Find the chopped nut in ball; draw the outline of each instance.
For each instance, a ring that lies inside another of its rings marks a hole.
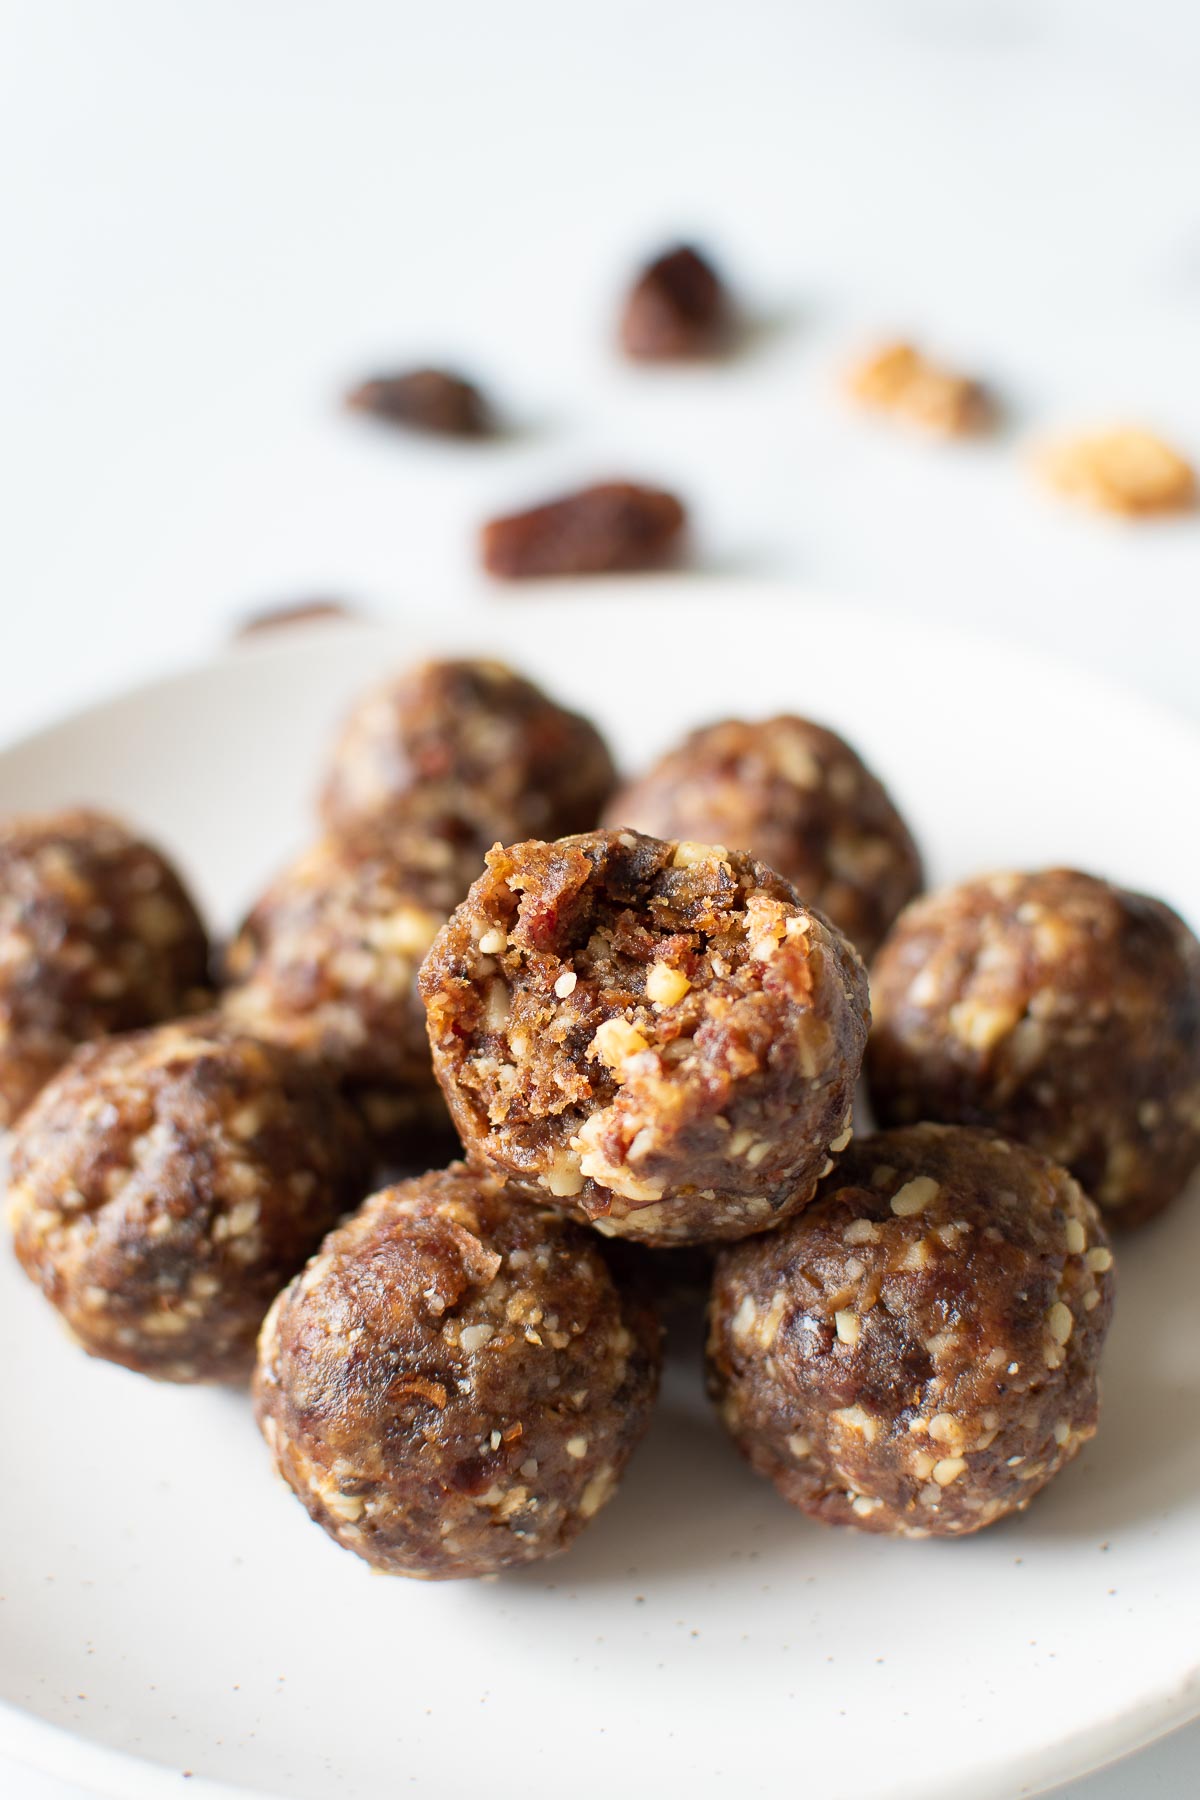
[[[859,1140],[823,1183],[815,1203],[775,1233],[728,1248],[719,1256],[710,1311],[709,1381],[722,1418],[742,1453],[792,1504],[822,1521],[910,1537],[968,1534],[1023,1508],[1096,1431],[1097,1367],[1112,1310],[1112,1256],[1097,1209],[1063,1168],[1029,1150],[979,1130],[922,1124]]]
[[[1067,1167],[1117,1224],[1139,1224],[1177,1199],[1200,1164],[1200,943],[1167,905],[1085,874],[1063,869],[972,880],[917,901],[902,914],[873,966],[874,1027],[867,1060],[872,1102],[883,1124],[931,1119],[989,1126],[1033,1146]]]
[[[80,1048],[26,1111],[14,1135],[9,1202],[18,1258],[89,1353],[167,1381],[242,1380],[251,1370],[256,1334],[270,1302],[338,1218],[360,1197],[364,1163],[358,1123],[330,1088],[286,1050],[258,1042],[210,1018],[125,1035]]]
[[[1122,427],[1062,441],[1042,449],[1037,464],[1046,483],[1065,497],[1078,500],[1096,510],[1132,517],[1187,510],[1194,506],[1197,493],[1196,472],[1190,463],[1157,435],[1138,427]]]
[[[484,1575],[564,1550],[615,1491],[627,1460],[646,1429],[660,1371],[659,1327],[643,1300],[619,1292],[596,1240],[495,1177],[459,1165],[385,1189],[325,1241],[318,1256],[278,1299],[263,1328],[256,1385],[257,1414],[277,1467],[309,1512],[337,1541],[386,1572],[429,1579]]]
[[[468,1154],[537,1183],[548,1198],[606,1232],[666,1244],[738,1237],[768,1228],[807,1202],[830,1159],[849,1140],[851,1104],[868,1018],[865,975],[851,947],[778,876],[744,853],[620,831],[492,850],[486,869],[437,939],[420,973],[437,1076]]]
[[[478,835],[483,849],[496,839],[512,842],[535,834],[552,836],[593,826],[617,779],[611,757],[597,729],[585,718],[562,707],[532,683],[500,663],[485,659],[426,662],[364,696],[350,713],[337,744],[322,795],[322,813],[330,828],[343,828],[353,820],[392,809],[398,802],[425,818],[463,819]]]
[[[657,568],[676,554],[686,521],[685,508],[672,493],[627,482],[607,482],[588,487],[520,513],[498,518],[483,526],[480,551],[485,569],[494,576],[513,579],[629,572]]]
[[[187,1013],[206,1005],[208,945],[204,927],[178,875],[154,847],[131,833],[123,824],[98,812],[76,809],[0,823],[0,1128],[11,1123],[78,1043]]]
[[[937,436],[956,437],[985,431],[995,423],[995,406],[981,383],[934,363],[910,343],[896,342],[884,345],[860,361],[850,370],[847,382],[849,394],[866,408],[887,413],[900,421]]]
[[[433,1074],[423,1006],[415,984],[418,965],[483,862],[482,849],[394,813],[367,820],[321,840],[280,875],[254,907],[226,955],[225,1013],[245,1030],[288,1046],[324,1069],[362,1109],[375,1139],[403,1138],[427,1121],[445,1118]]]
[[[727,347],[731,334],[731,309],[728,296],[716,269],[694,248],[681,245],[659,256],[640,273],[628,296],[621,322],[621,344],[627,355],[640,360],[674,360],[710,356]]]
[[[606,807],[605,822],[663,837],[718,843],[747,850],[792,883],[804,901],[825,913],[868,961],[899,910],[921,889],[923,868],[912,836],[882,785],[843,738],[801,717],[781,716],[754,723],[728,719],[693,732],[643,774],[621,787]]]

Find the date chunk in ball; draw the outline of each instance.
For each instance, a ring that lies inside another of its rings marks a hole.
[[[376,1135],[385,1138],[444,1111],[433,1075],[423,1007],[416,986],[417,969],[433,940],[483,864],[483,851],[388,816],[325,838],[291,865],[256,904],[227,954],[225,1012],[247,1030],[285,1044],[321,1066],[355,1098]]]
[[[250,1374],[258,1328],[273,1297],[361,1192],[361,1145],[355,1120],[326,1086],[283,1049],[258,1043],[209,1019],[134,1033],[80,1049],[27,1110],[13,1138],[10,1201],[17,1256],[88,1352],[164,1380],[241,1379]]]
[[[476,824],[484,847],[499,838],[507,843],[533,835],[554,836],[593,827],[616,781],[615,770],[605,743],[589,720],[560,706],[536,686],[497,661],[475,660],[428,662],[365,695],[346,720],[323,791],[322,810],[328,826],[340,829],[356,818],[383,813],[401,797],[425,815],[442,814]]]
[[[1067,1166],[1115,1224],[1138,1225],[1180,1196],[1200,1162],[1200,944],[1176,914],[1163,904],[1088,875],[1061,869],[972,880],[919,901],[903,914],[875,963],[872,992],[877,1020],[867,1058],[872,1100],[883,1124],[928,1119],[984,1125],[1029,1144]]]
[[[80,809],[38,817],[19,818],[0,825],[0,1128],[10,1124],[47,1079],[63,1064],[76,1044],[192,1011],[206,1003],[208,945],[203,925],[177,874],[157,851],[110,817]]]
[[[279,1298],[263,1327],[256,1390],[258,1417],[278,1468],[315,1520],[342,1544],[384,1571],[429,1579],[483,1575],[562,1551],[610,1497],[648,1422],[659,1374],[659,1329],[646,1305],[619,1293],[595,1239],[492,1176],[456,1165],[382,1191],[325,1242],[319,1255]]]
[[[726,1250],[719,1257],[710,1314],[709,1381],[722,1418],[745,1456],[793,1505],[823,1521],[911,1537],[968,1534],[1024,1507],[1094,1433],[1097,1415],[1097,1365],[1112,1309],[1112,1257],[1097,1210],[1066,1171],[1036,1153],[985,1132],[954,1126],[921,1125],[874,1135],[853,1145],[806,1212],[776,1233]]]
[[[486,872],[440,934],[421,971],[436,1073],[468,1154],[535,1181],[565,1209],[612,1233],[663,1245],[738,1237],[767,1228],[806,1203],[833,1152],[848,1142],[852,1098],[869,1016],[863,968],[845,940],[799,903],[788,883],[746,855],[621,831],[491,851]]]
[[[911,834],[879,781],[844,740],[825,728],[798,717],[782,716],[755,723],[731,719],[699,729],[617,793],[606,810],[607,822],[657,835],[745,848],[791,882],[805,901],[824,912],[868,961],[898,912],[922,887],[921,861]]]

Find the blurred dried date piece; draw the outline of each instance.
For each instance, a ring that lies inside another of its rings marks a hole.
[[[349,392],[345,402],[351,410],[365,412],[387,424],[444,436],[473,437],[489,436],[495,427],[491,412],[480,391],[474,385],[448,371],[424,368],[393,375],[370,378]]]
[[[848,391],[862,406],[890,414],[899,420],[937,436],[954,437],[974,434],[989,430],[996,422],[995,403],[978,381],[934,363],[908,342],[891,342],[882,346],[852,366],[847,379]]]
[[[489,574],[510,579],[630,572],[661,566],[676,550],[687,519],[684,507],[672,493],[628,482],[600,483],[526,511],[493,520],[482,528],[481,559]]]
[[[234,638],[242,639],[281,629],[356,620],[363,616],[358,609],[332,598],[314,598],[309,600],[286,603],[258,610],[243,617],[235,627]]]
[[[1195,470],[1180,454],[1151,432],[1137,427],[1121,427],[1064,440],[1044,448],[1037,461],[1040,472],[1047,484],[1064,496],[1081,501],[1097,510],[1132,517],[1187,510],[1195,505],[1197,489]]]
[[[659,256],[642,271],[628,295],[620,327],[621,345],[628,356],[640,360],[675,360],[715,355],[728,347],[732,334],[732,310],[726,289],[712,265],[691,246],[681,246]]]

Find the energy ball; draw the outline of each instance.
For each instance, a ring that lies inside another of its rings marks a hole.
[[[606,1233],[663,1245],[738,1237],[768,1228],[806,1204],[834,1154],[849,1140],[851,1104],[869,1019],[865,974],[850,945],[779,876],[743,853],[613,831],[493,849],[483,874],[435,941],[420,974],[437,1076],[468,1155],[538,1184],[547,1198]]]
[[[871,1095],[878,1119],[885,1124],[927,1119],[985,1125],[1031,1145],[1066,1166],[1111,1219],[1122,1226],[1142,1223],[1180,1196],[1200,1161],[1200,944],[1176,914],[1160,902],[1075,871],[1059,870],[976,879],[921,900],[903,914],[873,966],[875,1026],[867,1056]]]
[[[278,1469],[311,1514],[337,1541],[383,1571],[427,1579],[484,1575],[563,1551],[612,1494],[648,1423],[660,1371],[659,1327],[644,1303],[617,1290],[597,1240],[491,1174],[454,1165],[382,1191],[325,1241],[320,1253],[274,1304],[263,1327],[255,1388],[258,1418]]]
[[[662,836],[743,847],[792,882],[802,899],[824,912],[868,961],[899,911],[922,887],[922,866],[914,840],[884,788],[847,743],[831,731],[799,717],[781,716],[754,723],[731,719],[695,731],[642,775],[620,788],[606,809],[605,822]]]
[[[433,1074],[423,1006],[416,985],[416,972],[437,933],[483,864],[483,849],[389,814],[324,838],[283,872],[254,907],[227,953],[225,1012],[246,1030],[292,1048],[342,1082],[363,1111],[373,1135],[386,1140],[439,1117],[450,1130]]]
[[[194,1011],[206,1003],[208,944],[203,923],[176,873],[158,851],[115,820],[95,811],[75,809],[54,814],[14,819],[0,825],[0,1128],[9,1125],[79,1043]]]
[[[366,695],[351,712],[336,748],[320,804],[330,827],[385,810],[399,797],[418,789],[426,806],[479,823],[485,843],[554,836],[593,827],[616,781],[615,769],[604,741],[590,721],[559,706],[540,689],[499,662],[479,659],[427,662]]]
[[[718,1260],[710,1312],[709,1383],[724,1422],[747,1460],[793,1505],[822,1521],[908,1537],[968,1534],[1024,1507],[1096,1431],[1098,1362],[1112,1311],[1112,1257],[1098,1211],[1066,1171],[1033,1151],[976,1129],[924,1124],[877,1134],[853,1145],[807,1210],[776,1233],[724,1250]]]
[[[356,1121],[330,1089],[289,1053],[206,1019],[143,1031],[79,1048],[28,1109],[13,1136],[10,1205],[17,1257],[89,1353],[168,1381],[237,1380],[250,1374],[258,1329],[271,1300],[361,1192],[362,1148]]]

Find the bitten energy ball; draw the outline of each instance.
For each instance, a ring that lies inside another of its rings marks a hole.
[[[489,1175],[459,1165],[383,1190],[325,1242],[319,1255],[278,1299],[263,1328],[256,1388],[258,1417],[278,1468],[315,1520],[345,1546],[387,1572],[431,1579],[482,1575],[562,1551],[614,1492],[625,1464],[647,1426],[660,1370],[659,1327],[643,1303],[618,1291],[595,1239]]]
[[[258,901],[227,954],[225,1011],[245,1029],[288,1046],[325,1068],[360,1104],[375,1135],[385,1137],[431,1115],[445,1117],[432,1069],[424,1012],[416,984],[417,968],[439,930],[483,864],[483,849],[387,814],[321,840],[287,869]]]
[[[78,1043],[198,1009],[206,1000],[208,946],[204,927],[178,876],[156,849],[101,813],[78,809],[0,823],[0,1129],[11,1122]]]
[[[164,1380],[244,1379],[252,1365],[256,1334],[272,1298],[361,1192],[361,1145],[356,1122],[334,1094],[290,1054],[205,1019],[131,1034],[80,1048],[25,1113],[13,1137],[10,1204],[17,1256],[88,1352]]]
[[[865,973],[849,945],[778,876],[745,854],[621,832],[599,833],[490,851],[486,871],[440,934],[421,971],[436,1073],[468,1154],[536,1182],[549,1198],[608,1233],[666,1245],[736,1237],[766,1229],[806,1203],[834,1153],[849,1140],[852,1096],[863,1050],[868,1012]]]
[[[924,1118],[991,1126],[1061,1161],[1117,1224],[1139,1224],[1175,1200],[1200,1162],[1200,944],[1175,913],[1160,902],[1071,870],[1053,870],[970,881],[917,902],[903,914],[875,963],[872,986],[876,1024],[867,1058],[872,1100],[881,1122],[900,1123]]]
[[[897,913],[922,887],[921,861],[912,836],[883,787],[846,742],[829,730],[798,717],[782,716],[755,723],[729,719],[694,732],[640,777],[620,788],[606,809],[606,822],[662,836],[745,848],[792,883],[802,899],[823,911],[869,960]]]
[[[853,1145],[808,1210],[775,1233],[728,1249],[719,1258],[710,1311],[709,1381],[722,1418],[744,1455],[792,1504],[822,1521],[910,1537],[968,1534],[1024,1507],[1096,1431],[1098,1361],[1112,1312],[1112,1257],[1097,1210],[1066,1171],[1030,1150],[971,1128],[921,1125],[874,1135]]]
[[[486,846],[498,838],[508,842],[534,835],[553,836],[592,827],[615,784],[615,771],[606,744],[588,720],[559,706],[536,686],[496,661],[476,660],[429,662],[366,695],[349,715],[336,748],[322,798],[322,812],[328,825],[339,829],[355,819],[385,811],[401,796],[416,797],[423,810],[474,822]]]

